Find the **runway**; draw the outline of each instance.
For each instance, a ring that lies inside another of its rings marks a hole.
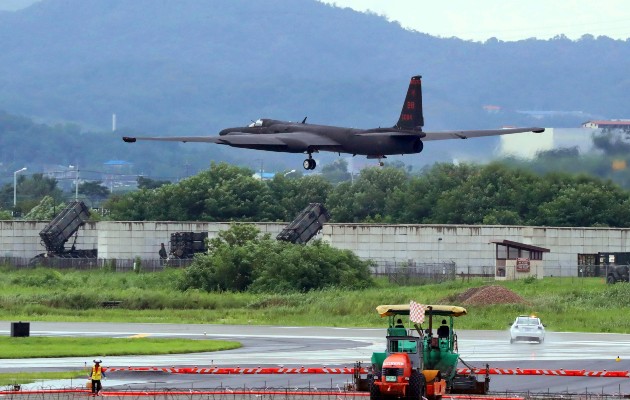
[[[103,358],[105,366],[299,366],[352,366],[356,360],[368,364],[373,351],[383,351],[385,344],[385,329],[312,327],[244,326],[175,324],[101,323],[69,323],[31,322],[31,336],[68,336],[127,337],[142,334],[151,337],[176,337],[202,340],[207,339],[235,340],[243,344],[242,348],[220,352],[173,355],[104,357],[100,355],[54,359],[0,359],[0,372],[18,371],[73,370],[85,367],[96,357]],[[487,363],[496,368],[538,368],[551,369],[630,370],[630,335],[616,334],[548,332],[544,343],[509,343],[509,332],[505,331],[457,331],[459,352],[462,359],[473,366],[482,367]],[[235,376],[180,375],[157,373],[118,373],[108,378],[107,387],[147,387],[190,388],[226,386],[233,387],[331,387],[342,386],[351,380],[350,376],[283,375]],[[630,378],[547,377],[492,376],[491,387],[493,391],[516,390],[522,391],[581,392],[630,393]],[[0,334],[9,335],[10,322],[0,322]]]

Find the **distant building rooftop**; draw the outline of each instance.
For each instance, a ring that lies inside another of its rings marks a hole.
[[[532,251],[545,252],[550,252],[550,249],[523,243],[507,240],[494,240],[489,243],[493,243],[507,246],[511,246],[516,248],[528,250]]]
[[[271,180],[275,177],[276,173],[274,172],[262,172],[262,180]],[[261,179],[261,173],[259,172],[257,172],[251,176],[256,179]]]
[[[104,165],[114,166],[115,165],[131,165],[133,164],[129,162],[124,160],[109,160],[104,163]]]
[[[582,124],[582,127],[587,128],[595,129],[604,128],[624,128],[626,129],[630,127],[630,119],[621,119],[617,120],[596,120],[588,121]]]
[[[531,117],[540,119],[548,117],[565,117],[569,116],[576,117],[590,117],[585,112],[576,110],[516,110],[517,113],[527,115]]]
[[[484,105],[483,108],[486,112],[491,113],[497,113],[501,111],[502,107],[497,105]]]

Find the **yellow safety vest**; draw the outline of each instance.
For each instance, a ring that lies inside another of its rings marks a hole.
[[[94,380],[101,380],[102,370],[102,368],[99,364],[98,368],[97,366],[95,366],[92,368],[91,379]]]

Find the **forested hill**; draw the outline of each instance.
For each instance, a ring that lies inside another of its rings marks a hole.
[[[108,129],[112,113],[117,113],[119,127],[154,134],[216,134],[223,127],[241,125],[260,116],[300,121],[305,115],[314,123],[369,127],[393,125],[398,116],[410,75],[423,74],[426,129],[492,128],[506,124],[541,124],[516,110],[584,111],[577,116],[543,120],[545,126],[573,126],[592,116],[608,118],[630,117],[627,104],[630,81],[630,42],[586,36],[576,42],[561,37],[549,41],[529,40],[514,42],[489,41],[481,43],[435,37],[406,30],[380,16],[341,9],[311,0],[215,0],[211,1],[99,0],[44,0],[25,9],[0,15],[0,110],[48,121],[73,121],[91,129]],[[208,146],[206,163],[226,156],[221,146]],[[482,105],[500,105],[502,112],[489,114],[482,110]],[[182,147],[173,145],[168,151],[180,151]],[[251,152],[245,152],[242,159],[251,158]]]

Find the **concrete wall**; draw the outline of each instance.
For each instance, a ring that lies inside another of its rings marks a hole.
[[[360,257],[383,261],[402,261],[433,262],[454,261],[460,271],[467,272],[467,268],[495,266],[495,246],[492,241],[506,239],[551,249],[550,253],[543,253],[545,275],[576,275],[577,253],[615,252],[630,252],[630,229],[533,227],[517,226],[416,225],[354,224],[325,224],[319,236],[336,248],[353,250]],[[105,222],[87,223],[78,233],[77,249],[98,248],[99,258],[128,258],[157,259],[160,243],[168,244],[171,233],[180,231],[207,232],[213,238],[220,230],[229,228],[229,223],[187,222]],[[0,255],[7,257],[19,257],[30,258],[46,250],[40,242],[39,233],[47,223],[31,221],[0,221]],[[287,223],[258,223],[258,228],[274,237],[285,227]]]
[[[45,247],[41,242],[39,232],[46,226],[47,222],[35,221],[0,221],[0,256],[9,257],[24,257],[31,258],[38,254],[45,252]],[[86,223],[80,230],[77,237],[76,246],[77,249],[87,249],[96,248],[98,241],[98,232],[97,223]],[[75,239],[71,239],[65,247],[70,248]]]
[[[323,227],[323,238],[336,247],[355,251],[360,257],[378,259],[413,260],[430,262],[455,261],[459,271],[466,271],[466,267],[477,268],[495,265],[495,245],[490,242],[505,239],[551,249],[550,253],[543,253],[543,266],[545,275],[576,275],[577,254],[612,251],[621,252],[630,251],[630,229],[537,227],[515,226],[420,225],[328,224]]]
[[[170,238],[171,233],[180,232],[208,232],[210,238],[215,237],[220,230],[229,229],[230,223],[190,222],[99,222],[98,245],[99,258],[114,258],[119,259],[140,257],[144,259],[158,259],[159,244],[163,242],[168,250]],[[263,233],[270,233],[274,238],[287,224],[267,223],[269,224],[256,224]]]

